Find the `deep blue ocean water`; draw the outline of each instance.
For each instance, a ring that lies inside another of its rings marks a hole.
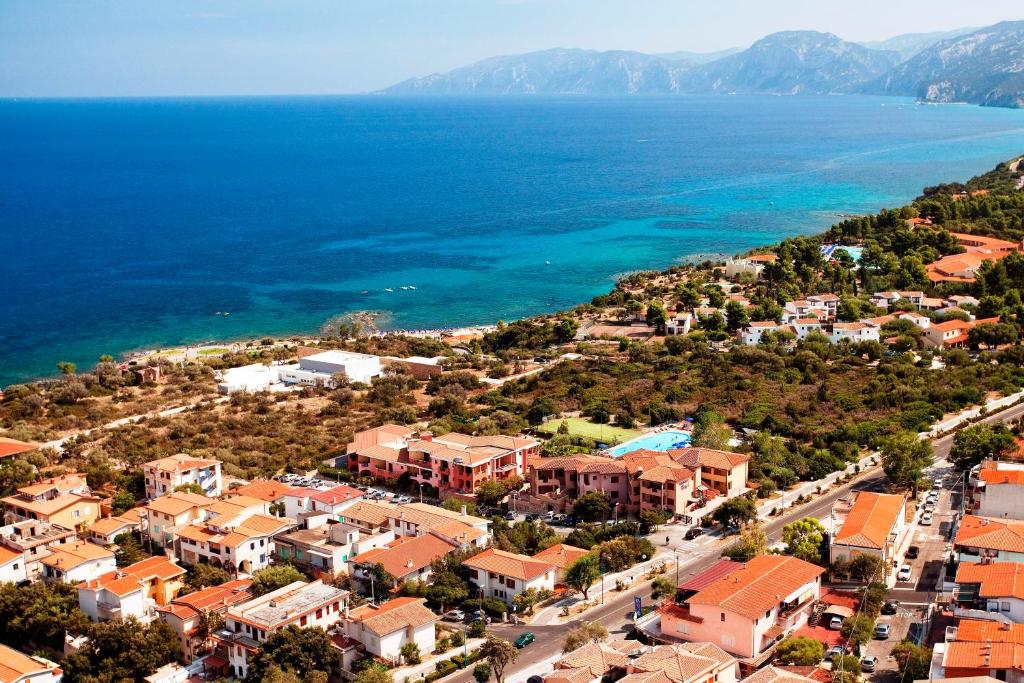
[[[837,213],[864,213],[906,202],[928,184],[967,177],[1024,151],[1024,112],[963,106],[916,106],[907,100],[858,97],[684,97],[647,99],[529,98],[452,100],[338,97],[288,98],[0,101],[0,225],[4,248],[0,302],[0,385],[54,372],[56,361],[66,359],[88,368],[100,354],[188,342],[315,330],[329,317],[355,310],[387,310],[396,329],[488,322],[565,308],[608,290],[618,273],[665,266],[687,255],[737,251],[830,226]]]

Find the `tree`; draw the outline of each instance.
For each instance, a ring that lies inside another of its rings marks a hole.
[[[734,544],[725,550],[723,554],[737,560],[744,561],[766,554],[769,547],[769,540],[761,525],[756,522],[750,522],[742,526],[739,538]]]
[[[833,658],[832,665],[833,680],[837,683],[856,683],[861,674],[861,669],[860,660],[856,657],[844,654],[843,656]]]
[[[513,600],[516,610],[521,614],[532,614],[534,606],[539,603],[550,598],[552,594],[551,590],[545,589],[527,588],[516,595]]]
[[[874,624],[871,618],[862,614],[848,617],[843,623],[841,631],[842,635],[846,637],[848,646],[856,648],[863,644],[870,642],[872,637]]]
[[[1015,447],[1015,441],[1013,435],[1004,425],[1000,424],[995,426],[981,423],[966,427],[956,432],[949,456],[950,460],[961,470],[972,468],[986,458],[1000,458]]]
[[[904,641],[895,646],[891,652],[899,664],[899,669],[907,680],[925,680],[928,676],[932,654],[931,649],[921,647],[910,641]]]
[[[815,666],[823,659],[825,652],[824,644],[815,639],[803,636],[785,638],[776,648],[776,660],[783,665],[796,666]]]
[[[83,632],[88,638],[83,647],[65,658],[61,664],[67,681],[108,681],[141,680],[150,675],[160,667],[175,660],[180,652],[179,638],[174,630],[164,620],[156,620],[148,624],[142,624],[132,617],[127,619],[91,624]]]
[[[639,516],[641,524],[641,532],[645,535],[657,530],[658,526],[667,522],[671,515],[666,510],[660,509],[649,509],[641,511]]]
[[[480,649],[481,655],[488,663],[493,671],[496,683],[502,683],[505,669],[517,659],[519,651],[511,642],[489,634]]]
[[[877,556],[865,554],[861,554],[849,562],[849,572],[850,576],[864,583],[869,583],[878,580],[882,578],[883,563]]]
[[[1019,337],[1017,328],[1012,325],[1004,323],[981,323],[968,331],[969,344],[980,346],[985,345],[991,349],[1004,344],[1011,344],[1017,341]]]
[[[825,528],[817,518],[809,517],[788,524],[783,529],[783,539],[787,546],[787,553],[805,561],[816,564],[820,564],[822,560],[821,553],[821,548],[825,533]]]
[[[506,496],[508,492],[504,484],[497,480],[488,480],[481,483],[478,487],[475,493],[477,505],[485,506],[495,506]]]
[[[692,441],[694,446],[718,450],[724,450],[728,448],[728,443],[732,436],[732,432],[725,424],[723,419],[715,411],[708,409],[701,409],[695,419]]]
[[[459,604],[469,597],[469,584],[455,572],[450,570],[445,570],[432,575],[430,586],[426,590],[426,599],[431,606],[443,612],[448,606]]]
[[[585,601],[588,596],[588,590],[601,575],[598,559],[593,555],[586,555],[576,560],[566,569],[565,576],[565,581],[566,585],[582,593]]]
[[[306,581],[307,577],[290,564],[280,564],[261,569],[253,574],[251,588],[255,596],[263,595],[288,585],[296,581]]]
[[[565,639],[563,645],[563,653],[567,653],[575,650],[589,643],[600,643],[607,639],[608,632],[605,626],[599,622],[590,621],[592,622],[584,622],[577,627],[570,630]]]
[[[72,375],[76,374],[77,368],[76,364],[72,362],[66,361],[60,361],[57,363],[57,367],[61,375]]]
[[[136,499],[132,493],[123,489],[118,489],[111,498],[111,503],[112,507],[111,512],[114,515],[120,515],[135,506]]]
[[[660,333],[664,333],[667,320],[667,313],[665,308],[661,301],[655,300],[650,303],[646,309],[645,320],[648,325],[655,328],[656,332]]]
[[[78,608],[77,588],[73,585],[63,583],[37,581],[24,586],[8,582],[0,582],[0,621],[5,627],[3,643],[21,649],[47,648],[58,651],[62,649],[66,630],[77,630],[88,623],[88,619]]]
[[[489,681],[491,674],[491,670],[489,665],[481,662],[476,665],[473,670],[473,677],[477,683],[486,683]]]
[[[465,506],[467,514],[473,516],[477,516],[477,507],[475,503],[457,498],[446,498],[442,503],[442,508],[455,512],[461,512],[462,507]]]
[[[931,445],[929,441],[919,439],[916,433],[908,431],[902,431],[894,434],[885,440],[880,450],[884,472],[892,484],[897,488],[906,489],[912,488],[916,496],[917,486],[923,470],[933,462]]]
[[[726,305],[726,324],[727,328],[730,332],[734,332],[745,327],[749,324],[749,317],[743,305],[736,301],[729,301]]]
[[[576,321],[569,317],[562,317],[552,328],[552,332],[557,343],[565,343],[571,341],[577,333],[578,329],[578,325]]]
[[[753,501],[747,496],[739,496],[728,500],[716,509],[713,514],[713,519],[726,526],[739,527],[756,519],[756,507]]]
[[[199,495],[205,495],[205,492],[199,484],[195,482],[189,482],[191,483],[180,484],[173,489],[174,492],[184,492]]]
[[[654,579],[651,584],[651,596],[652,600],[658,600],[664,597],[674,596],[676,591],[676,584],[669,578],[663,576]]]
[[[316,671],[329,673],[332,659],[329,640],[324,630],[316,627],[301,628],[293,624],[270,635],[261,645],[255,656],[250,661],[246,678],[246,683],[257,683],[263,680],[265,672],[272,666],[276,665],[286,672],[304,675]]]
[[[150,557],[150,555],[143,547],[134,532],[125,532],[115,537],[114,542],[117,547],[115,554],[116,563],[118,567],[125,567]]]
[[[609,495],[603,491],[591,491],[580,496],[573,505],[572,511],[574,516],[578,521],[589,522],[605,520],[608,516],[611,509],[611,500]]]
[[[400,649],[400,653],[403,659],[406,664],[415,665],[421,662],[419,646],[413,642],[406,642]]]
[[[370,667],[358,672],[353,679],[353,683],[394,683],[393,677],[388,671],[375,667]]]
[[[216,586],[224,583],[230,580],[230,576],[224,569],[205,563],[197,563],[188,569],[188,572],[185,578],[185,583],[190,592],[196,591],[209,586]]]

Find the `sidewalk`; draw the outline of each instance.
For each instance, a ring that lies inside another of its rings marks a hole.
[[[942,422],[935,424],[929,431],[924,433],[925,438],[938,436],[981,416],[983,408],[988,413],[995,412],[1011,406],[1024,399],[1024,391],[1023,391],[1000,398],[989,401],[981,407],[977,407],[966,410]]]
[[[761,506],[758,512],[758,518],[763,520],[769,518],[775,510],[789,508],[801,495],[808,497],[816,495],[819,488],[826,490],[847,474],[853,474],[857,471],[862,472],[874,464],[874,460],[879,457],[878,453],[871,453],[856,463],[849,464],[845,470],[834,472],[819,480],[806,482],[792,490],[788,491],[778,499],[772,499]]]
[[[421,660],[420,664],[397,667],[389,671],[394,681],[399,682],[406,680],[414,681],[436,670],[436,664],[457,655],[463,655],[466,651],[471,652],[479,647],[485,642],[485,638],[471,638],[467,640],[466,645],[452,648],[440,655],[434,655],[429,652],[421,653]]]

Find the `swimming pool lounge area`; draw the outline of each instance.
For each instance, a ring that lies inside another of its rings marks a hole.
[[[689,447],[691,440],[691,434],[680,430],[666,430],[664,431],[648,433],[630,440],[610,449],[608,453],[614,457],[619,457],[630,452],[643,449],[662,452],[672,449]]]

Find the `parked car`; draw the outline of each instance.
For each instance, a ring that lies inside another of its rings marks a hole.
[[[881,614],[886,615],[894,615],[897,613],[899,604],[897,601],[886,601],[881,608]]]
[[[414,502],[410,496],[403,495],[396,498],[394,502],[401,504],[406,504]]]
[[[933,516],[931,512],[926,512],[921,516],[920,524],[924,526],[931,526],[933,522]]]
[[[686,540],[692,540],[704,534],[704,530],[700,527],[694,527],[690,528],[685,534],[684,537]]]
[[[514,521],[516,518],[515,512],[509,511],[504,515],[504,519],[508,521]]]
[[[528,631],[521,634],[514,642],[514,646],[521,649],[534,642],[535,636],[533,632]]]
[[[546,522],[550,522],[554,520],[555,514],[554,512],[550,510],[545,513],[544,518]]]
[[[828,649],[825,655],[825,659],[828,661],[833,661],[837,657],[841,656],[845,654],[845,650],[843,646],[839,645],[835,645]]]
[[[942,489],[943,487],[943,482],[940,480],[936,480],[933,484],[933,490],[937,491]]]
[[[900,567],[897,576],[897,581],[908,582],[911,580],[912,570],[911,566],[909,564],[905,564]]]
[[[875,626],[874,632],[874,636],[876,639],[880,639],[884,640],[889,638],[891,628],[890,624],[884,623],[880,623]]]
[[[443,619],[447,621],[454,621],[459,622],[464,620],[466,616],[462,610],[454,609],[444,614]]]
[[[549,359],[546,358],[546,357],[538,356],[534,358],[534,362],[538,364],[545,364],[549,363]]]
[[[874,656],[864,656],[860,662],[862,671],[867,673],[874,672],[878,661],[878,658]]]
[[[554,516],[551,522],[557,525],[565,525],[567,517],[564,513],[554,514]]]
[[[829,623],[829,629],[834,630],[841,630],[843,623],[843,618],[838,616],[833,616]]]
[[[525,515],[525,521],[530,522],[536,521],[538,519],[538,515],[532,513]]]
[[[919,556],[920,550],[918,546],[912,545],[908,547],[905,557],[908,559],[915,559]]]

